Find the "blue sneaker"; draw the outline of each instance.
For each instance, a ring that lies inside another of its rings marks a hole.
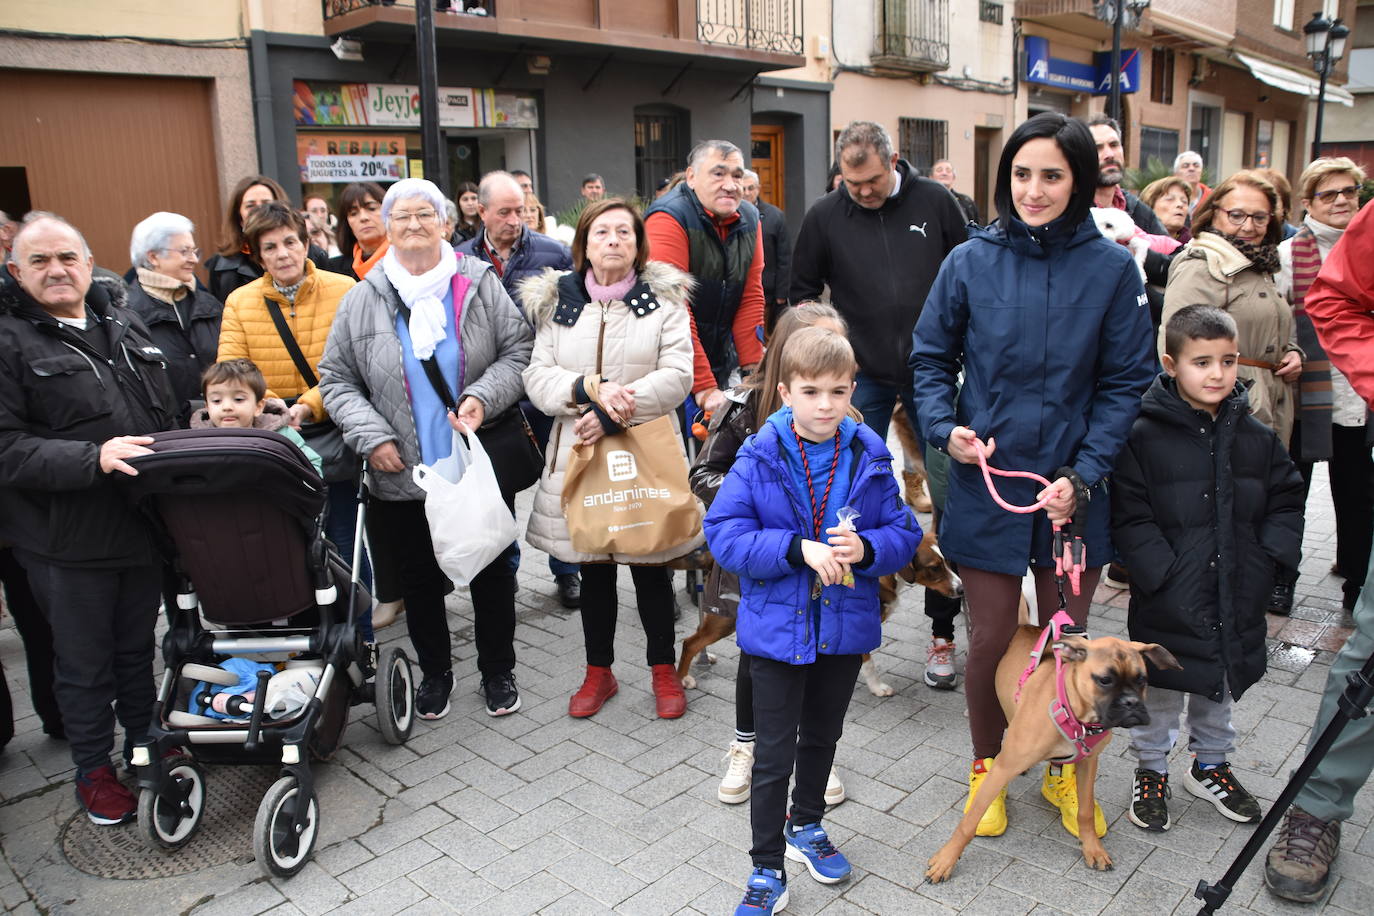
[[[782,911],[788,901],[788,892],[784,871],[758,867],[752,873],[747,883],[745,895],[735,912],[735,916],[769,916]]]
[[[831,843],[823,827],[818,822],[792,830],[790,824],[783,829],[786,842],[785,854],[788,859],[804,863],[813,878],[821,883],[834,884],[847,879],[851,873],[851,864]]]

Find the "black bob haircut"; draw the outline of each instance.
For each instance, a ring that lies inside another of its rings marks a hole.
[[[1088,217],[1097,185],[1098,155],[1092,135],[1083,122],[1056,112],[1043,112],[1025,121],[1016,128],[1004,147],[1000,158],[995,188],[994,201],[1002,226],[1008,226],[1013,218],[1019,218],[1012,200],[1011,185],[1013,161],[1022,146],[1033,139],[1046,138],[1054,140],[1067,160],[1073,181],[1072,195],[1062,218],[1071,226],[1076,226]]]

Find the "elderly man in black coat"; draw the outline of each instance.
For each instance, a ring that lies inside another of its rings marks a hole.
[[[77,770],[76,795],[94,824],[113,825],[133,819],[137,806],[134,795],[118,781],[110,761],[116,717],[125,732],[126,750],[146,733],[154,705],[153,634],[161,592],[162,574],[148,531],[114,484],[115,474],[136,474],[127,461],[150,451],[148,434],[174,427],[178,413],[165,359],[137,314],[113,301],[100,284],[92,284],[93,255],[79,231],[58,216],[31,213],[16,237],[6,282],[0,288],[0,541],[11,543],[53,632],[55,657],[54,687]]]

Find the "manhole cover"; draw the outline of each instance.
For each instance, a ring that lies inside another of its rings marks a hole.
[[[260,801],[280,773],[281,766],[204,766],[207,796],[206,809],[196,835],[177,851],[154,848],[143,838],[137,822],[117,827],[96,826],[80,811],[64,826],[61,844],[65,857],[76,869],[95,876],[114,879],[140,879],[178,876],[234,861],[251,861],[253,856],[253,826]]]

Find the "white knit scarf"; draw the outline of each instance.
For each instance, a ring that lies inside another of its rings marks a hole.
[[[441,254],[438,264],[423,274],[414,275],[399,262],[394,247],[389,248],[382,260],[381,267],[403,302],[411,311],[408,327],[414,353],[417,359],[424,360],[432,356],[436,347],[446,336],[447,316],[443,307],[443,299],[457,270],[457,262],[453,248],[447,241],[441,241]]]

